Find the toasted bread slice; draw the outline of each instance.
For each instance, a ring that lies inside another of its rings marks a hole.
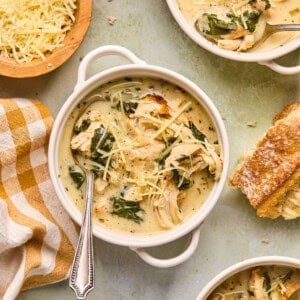
[[[258,143],[256,148],[252,154],[245,157],[238,166],[229,179],[231,186],[238,188],[246,195],[253,207],[257,209],[257,215],[263,217],[276,218],[281,215],[288,219],[300,217],[300,201],[299,197],[300,189],[300,102],[296,102],[287,106],[278,114],[273,119],[274,125],[268,129],[264,137]]]

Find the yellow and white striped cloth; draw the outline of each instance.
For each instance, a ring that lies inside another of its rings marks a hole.
[[[6,300],[15,299],[20,291],[62,280],[68,277],[74,254],[74,250],[77,244],[77,229],[61,205],[55,193],[48,173],[47,156],[48,142],[53,120],[49,111],[43,104],[36,100],[15,98],[13,99],[0,99],[0,299]]]

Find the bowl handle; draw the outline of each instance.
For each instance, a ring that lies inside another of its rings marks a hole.
[[[120,46],[112,45],[106,45],[95,49],[87,54],[82,60],[79,66],[78,71],[77,83],[76,84],[75,89],[84,82],[86,81],[87,74],[87,70],[89,66],[93,61],[98,59],[104,56],[111,55],[117,55],[122,56],[126,58],[131,62],[134,64],[147,64],[142,60],[140,59],[130,51],[126,48]]]
[[[162,268],[167,268],[179,265],[187,260],[192,256],[196,249],[199,241],[201,225],[194,230],[193,229],[191,240],[189,244],[186,249],[182,253],[175,257],[168,259],[161,259],[153,257],[142,248],[130,247],[130,249],[134,251],[147,263],[152,266]]]
[[[288,67],[286,67],[282,66],[271,60],[272,61],[262,61],[258,62],[260,65],[264,65],[268,67],[276,72],[280,73],[281,74],[287,75],[291,75],[300,73],[300,66]]]

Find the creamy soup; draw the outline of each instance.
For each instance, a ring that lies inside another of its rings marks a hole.
[[[264,29],[264,24],[267,22],[271,24],[293,24],[300,23],[300,0],[177,0],[179,8],[184,16],[193,27],[195,26],[197,30],[205,35],[210,40],[214,41],[219,47],[227,50],[238,51],[259,52],[273,49],[279,47],[295,38],[300,36],[300,32],[280,32],[272,35],[262,43],[258,42]]]
[[[296,291],[300,291],[300,270],[293,268],[277,266],[266,266],[262,267],[256,267],[252,269],[241,272],[231,277],[221,284],[208,298],[208,300],[283,300],[300,300],[300,294]]]
[[[85,175],[75,163],[72,154],[79,155],[93,171],[95,175],[93,212],[94,218],[101,225],[110,229],[140,234],[151,234],[169,229],[183,222],[199,209],[208,196],[215,181],[219,179],[222,168],[222,163],[216,131],[210,119],[198,102],[180,88],[161,80],[141,78],[128,78],[108,83],[96,89],[82,101],[72,113],[66,123],[60,145],[60,177],[68,194],[81,211],[83,207],[83,200]]]

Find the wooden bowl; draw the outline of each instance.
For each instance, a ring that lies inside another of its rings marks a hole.
[[[63,42],[64,46],[56,48],[52,53],[45,55],[46,59],[34,59],[30,62],[18,63],[13,59],[8,59],[0,56],[0,75],[16,78],[26,78],[38,76],[52,71],[62,65],[65,61],[71,57],[80,45],[88,29],[90,23],[92,8],[92,0],[77,0],[77,8],[75,14],[76,19],[71,29],[67,34]]]

